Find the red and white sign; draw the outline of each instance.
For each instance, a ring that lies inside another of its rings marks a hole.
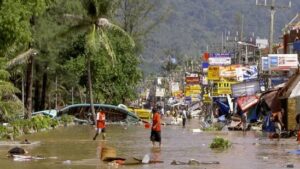
[[[257,96],[253,95],[254,96],[246,96],[240,97],[237,99],[237,103],[239,107],[240,107],[243,112],[251,107],[257,103],[258,103],[259,100]]]
[[[270,69],[275,70],[287,70],[291,69],[295,68],[294,69],[298,68],[298,63],[299,65],[298,59],[298,55],[296,54],[269,54],[268,57],[275,58],[277,57],[278,58],[277,65],[275,68],[273,64],[273,67]]]

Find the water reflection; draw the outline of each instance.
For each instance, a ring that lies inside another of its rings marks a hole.
[[[11,159],[6,158],[6,153],[11,146],[0,146],[0,160],[1,168],[10,169],[20,168],[27,169],[39,169],[43,168],[60,169],[89,169],[116,168],[101,161],[100,156],[101,148],[105,146],[114,147],[117,152],[117,156],[127,158],[131,157],[142,158],[145,154],[149,154],[152,160],[165,161],[162,163],[150,164],[144,165],[130,165],[120,167],[124,169],[152,168],[157,169],[166,168],[195,168],[194,166],[169,165],[174,160],[184,161],[186,162],[191,159],[195,159],[201,162],[212,161],[219,161],[221,164],[205,165],[201,165],[196,168],[214,169],[214,168],[225,169],[281,168],[285,168],[286,164],[290,163],[294,164],[294,168],[300,167],[300,156],[289,154],[286,151],[297,149],[297,144],[295,139],[284,139],[271,141],[258,132],[248,132],[244,133],[236,131],[232,132],[211,132],[193,133],[191,129],[198,128],[199,124],[197,120],[192,120],[187,123],[186,129],[179,126],[163,126],[162,131],[162,149],[153,148],[149,139],[150,133],[150,129],[145,129],[144,126],[130,126],[115,125],[107,127],[107,142],[101,140],[93,141],[94,128],[91,126],[75,126],[48,131],[27,136],[31,142],[40,141],[39,144],[24,146],[32,155],[40,155],[47,158],[44,160],[38,160],[26,162],[16,162]],[[213,138],[218,135],[230,140],[233,144],[231,148],[225,151],[213,151],[208,147]]]

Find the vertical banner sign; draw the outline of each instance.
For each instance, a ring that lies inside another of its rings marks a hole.
[[[203,72],[207,72],[208,71],[209,63],[207,62],[202,62],[202,66]]]
[[[207,62],[208,62],[209,57],[209,53],[207,52],[205,52],[202,57],[202,61]]]
[[[278,56],[276,55],[273,55],[269,56],[269,68],[272,69],[279,67],[278,66]]]
[[[269,69],[269,58],[267,57],[262,57],[261,60],[262,64],[261,62],[261,70],[264,71],[268,71]]]
[[[220,70],[219,66],[209,66],[208,71],[208,80],[219,80],[220,78]]]

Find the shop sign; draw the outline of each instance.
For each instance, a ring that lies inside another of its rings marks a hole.
[[[242,81],[240,82],[244,81],[256,79],[258,78],[258,70],[256,65],[253,65],[249,66],[245,66],[237,68],[236,69],[237,81]]]
[[[253,81],[249,82],[245,81],[245,82],[238,83],[236,84],[232,84],[231,86],[232,92],[232,96],[235,97],[245,96],[254,95],[258,92],[260,91],[260,85],[258,81]]]
[[[209,55],[209,59],[208,60],[210,65],[231,65],[231,54],[227,53],[212,53]]]
[[[261,66],[262,71],[268,71],[269,69],[269,58],[267,57],[262,57],[261,60],[261,64],[262,68]]]
[[[269,59],[269,68],[273,70],[286,70],[298,68],[298,63],[299,65],[298,58],[297,54],[270,54],[268,55]]]
[[[180,90],[179,86],[179,82],[172,82],[171,85],[171,90],[172,92],[176,92]]]
[[[163,88],[156,87],[156,97],[164,97],[165,93],[165,89]]]
[[[232,94],[231,85],[231,84],[235,84],[237,82],[218,82],[217,85],[217,93],[220,94]]]
[[[209,66],[208,71],[208,80],[219,80],[220,78],[220,70],[219,66]]]
[[[211,103],[212,101],[211,97],[207,94],[204,94],[203,97],[203,102],[206,103]]]
[[[254,105],[258,103],[259,99],[254,95],[250,96],[243,96],[238,98],[237,101],[238,106],[240,107],[243,112],[245,111]]]
[[[200,78],[198,77],[189,77],[191,76],[185,78],[186,85],[187,84],[200,84]]]

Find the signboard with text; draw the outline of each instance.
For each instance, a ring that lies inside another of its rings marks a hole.
[[[155,96],[158,97],[164,97],[165,95],[165,89],[163,88],[156,87],[156,91]]]
[[[261,70],[264,71],[268,71],[269,69],[269,61],[268,57],[262,57],[261,60],[261,67],[262,65]]]
[[[244,81],[256,79],[258,78],[258,70],[256,65],[249,65],[251,66],[246,66],[240,67],[236,69],[237,75],[237,81],[242,81],[240,82]]]
[[[229,53],[213,53],[209,54],[209,60],[208,58],[209,65],[231,65],[231,54]]]
[[[246,96],[240,97],[237,99],[237,103],[239,107],[240,107],[243,112],[245,111],[257,103],[258,103],[259,100],[257,96],[253,95],[251,96]]]
[[[298,63],[299,65],[298,59],[298,55],[296,54],[270,54],[268,55],[269,59],[269,68],[272,70],[285,70],[294,69],[298,68]]]
[[[220,78],[220,67],[218,66],[209,66],[208,71],[208,77],[207,75],[208,79],[209,80],[219,80]]]
[[[254,95],[258,92],[260,91],[260,85],[258,81],[254,81],[248,82],[247,81],[245,82],[234,84],[231,85],[232,92],[232,96],[235,97],[245,96]]]

